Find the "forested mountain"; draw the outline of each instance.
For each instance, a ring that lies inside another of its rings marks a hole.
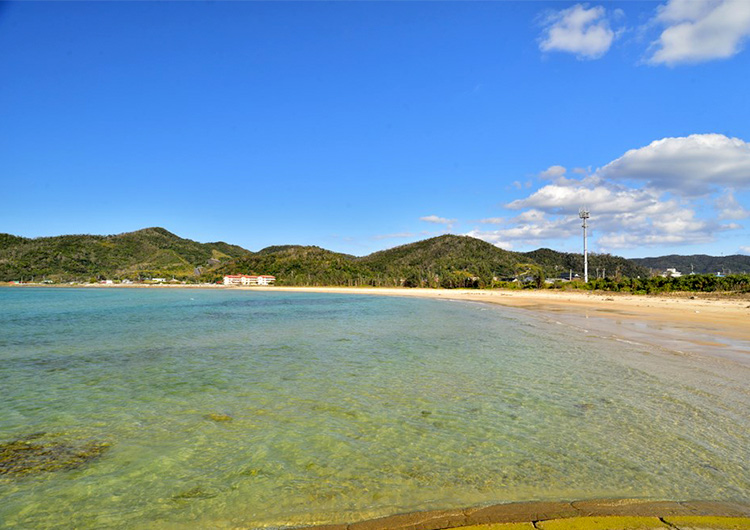
[[[648,269],[652,269],[656,271],[663,271],[668,268],[675,268],[683,274],[694,272],[698,274],[714,274],[718,272],[725,274],[750,273],[750,256],[742,255],[733,255],[720,257],[704,255],[692,255],[688,256],[674,255],[642,258],[629,260]]]
[[[201,243],[179,237],[162,228],[148,228],[139,231],[110,236],[74,235],[31,239],[0,233],[0,281],[26,280],[87,281],[96,278],[114,279],[160,277],[172,277],[201,281],[220,281],[224,274],[268,274],[276,276],[278,285],[318,285],[444,287],[488,287],[516,277],[533,278],[539,283],[545,278],[558,278],[583,274],[583,259],[581,254],[559,252],[546,248],[524,253],[507,251],[481,240],[466,236],[445,235],[392,248],[361,257],[334,252],[315,246],[283,245],[271,246],[255,252],[223,242]],[[650,269],[659,273],[672,266],[687,275],[692,263],[695,273],[750,272],[750,256],[731,256],[719,258],[708,256],[670,256],[629,260],[607,254],[589,254],[589,279],[647,278]]]
[[[249,254],[229,262],[214,271],[214,279],[218,279],[225,274],[269,274],[277,277],[277,283],[285,285],[309,285],[313,286],[330,285],[365,285],[371,274],[369,270],[362,266],[354,256],[334,252],[315,246],[286,245],[280,246],[268,247],[258,252]]]
[[[379,277],[402,280],[406,286],[434,287],[484,286],[500,279],[514,276],[518,264],[526,260],[515,253],[504,250],[482,240],[467,236],[445,235],[374,253],[359,259]]]
[[[245,255],[248,251],[238,246],[222,242],[202,243],[179,237],[162,228],[147,228],[138,231],[109,236],[87,235],[70,235],[29,239],[0,233],[0,281],[27,280],[45,278],[58,281],[73,280],[88,280],[94,277],[115,278],[137,278],[141,276],[192,275],[196,266],[208,267]]]
[[[589,253],[588,259],[589,277],[593,279],[600,277],[649,277],[649,269],[634,262],[637,260],[629,260],[625,258],[608,254]],[[582,254],[558,252],[547,248],[542,248],[531,252],[523,253],[530,262],[536,263],[543,267],[548,277],[568,277],[572,269],[573,274],[580,274],[584,267]]]
[[[537,274],[541,270],[547,277],[558,277],[572,269],[574,274],[583,274],[583,258],[579,255],[561,253],[546,249],[524,254],[504,250],[484,241],[466,236],[445,235],[401,246],[360,257],[335,253],[321,248],[289,245],[269,247],[227,263],[214,272],[217,279],[222,274],[270,274],[276,276],[279,285],[351,285],[429,287],[483,287],[492,285],[520,274]],[[605,267],[609,269],[608,275],[637,276],[648,272],[622,258],[608,255],[595,255],[592,267],[601,266],[603,276]]]
[[[277,277],[277,283],[284,285],[321,285],[443,287],[491,286],[493,280],[513,276],[520,259],[518,254],[503,250],[481,240],[465,236],[445,235],[378,252],[362,257],[336,253],[318,247],[300,246],[273,246],[232,261],[218,269],[216,273],[270,274]]]

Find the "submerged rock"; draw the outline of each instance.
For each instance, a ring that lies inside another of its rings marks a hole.
[[[215,413],[211,413],[204,416],[207,419],[211,420],[215,422],[229,422],[233,421],[233,417],[227,414]]]
[[[0,475],[10,475],[19,476],[49,472],[75,469],[100,456],[109,448],[110,444],[104,442],[90,441],[76,443],[67,441],[44,440],[45,433],[37,433],[11,442],[0,444]]]
[[[216,497],[217,494],[213,491],[207,490],[199,486],[198,486],[172,496],[172,499],[177,501],[181,500],[198,499],[206,499]]]

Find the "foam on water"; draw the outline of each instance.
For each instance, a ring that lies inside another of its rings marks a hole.
[[[531,312],[486,305],[372,296],[205,290],[148,290],[0,289],[0,444],[42,431],[67,440],[97,440],[113,444],[101,457],[77,469],[19,477],[0,474],[0,521],[9,528],[123,528],[256,527],[352,520],[406,511],[513,501],[621,497],[750,501],[750,367],[721,358],[685,355],[635,342],[614,340],[534,316]]]

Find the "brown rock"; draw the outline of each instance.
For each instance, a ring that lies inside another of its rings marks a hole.
[[[667,515],[687,515],[692,513],[689,509],[677,502],[665,501],[650,501],[634,499],[601,499],[599,500],[573,501],[572,506],[579,511],[581,516],[637,516],[660,517]]]
[[[571,517],[579,514],[569,503],[561,502],[529,502],[527,503],[518,503],[502,504],[479,508],[473,508],[466,510],[466,516],[467,524],[481,524],[505,522],[522,522]]]
[[[463,510],[437,510],[439,511],[415,512],[402,514],[351,524],[348,526],[349,530],[438,530],[463,526],[467,523],[466,522]]]

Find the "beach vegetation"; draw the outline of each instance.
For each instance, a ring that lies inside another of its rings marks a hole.
[[[718,276],[714,274],[695,274],[676,277],[668,277],[656,276],[645,278],[603,278],[591,280],[587,283],[573,281],[571,287],[592,290],[633,293],[634,294],[656,294],[674,292],[708,292],[712,293],[721,292],[746,293],[750,292],[750,274],[739,274],[724,276]]]

